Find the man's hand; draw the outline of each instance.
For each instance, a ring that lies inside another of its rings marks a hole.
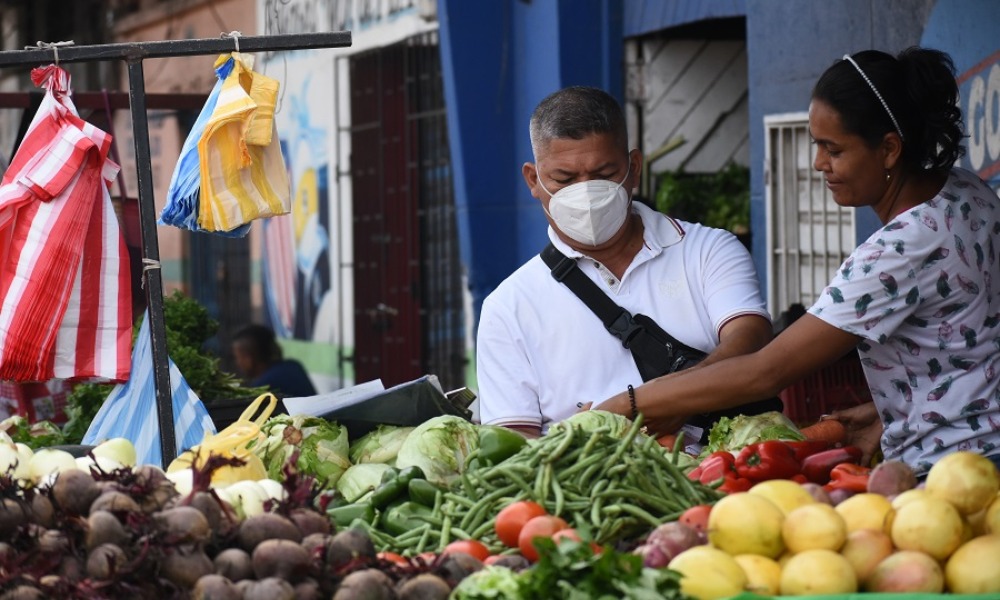
[[[878,412],[873,402],[867,403],[842,410],[835,411],[826,418],[835,419],[844,425],[847,433],[846,444],[855,446],[862,450],[862,464],[866,466],[870,465],[872,458],[880,448],[880,443],[883,430],[883,425],[879,417]]]

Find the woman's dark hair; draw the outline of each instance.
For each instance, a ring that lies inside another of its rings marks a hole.
[[[825,71],[813,89],[812,98],[823,102],[838,112],[845,130],[862,137],[870,147],[876,146],[888,132],[898,131],[892,117],[896,119],[903,138],[902,162],[912,170],[947,170],[966,152],[960,141],[964,136],[961,110],[958,104],[958,89],[953,62],[949,55],[938,50],[910,47],[895,57],[881,51],[869,50],[852,55],[853,60],[870,81],[871,86],[850,61],[841,58]],[[882,104],[872,87],[878,90],[886,105]]]
[[[269,327],[257,324],[245,326],[233,336],[233,343],[238,343],[257,361],[266,364],[270,364],[279,361],[283,358],[282,350],[276,339],[274,331]]]

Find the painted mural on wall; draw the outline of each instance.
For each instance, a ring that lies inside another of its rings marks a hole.
[[[269,220],[263,224],[261,274],[266,312],[270,323],[279,337],[313,341],[329,341],[335,337],[335,307],[330,306],[338,297],[331,285],[331,264],[336,264],[335,246],[331,244],[330,192],[330,153],[328,149],[335,127],[329,100],[332,96],[332,58],[314,53],[291,53],[283,57],[265,57],[265,70],[283,82],[276,119],[282,147],[292,186],[293,210],[289,217]]]
[[[995,189],[1000,189],[1000,39],[996,34],[998,8],[995,0],[968,0],[961,3],[961,10],[955,10],[956,3],[949,0],[941,0],[936,4],[921,41],[921,45],[943,50],[949,53],[955,63],[963,113],[968,135],[966,142],[967,153],[960,161],[961,166],[971,169]]]

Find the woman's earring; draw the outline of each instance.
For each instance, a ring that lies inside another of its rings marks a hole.
[[[891,174],[889,170],[886,170],[885,173],[886,182],[889,183],[891,179]]]

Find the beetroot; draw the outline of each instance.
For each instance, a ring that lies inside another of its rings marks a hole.
[[[154,520],[159,531],[165,533],[169,543],[190,544],[200,544],[208,540],[211,534],[208,520],[202,512],[196,508],[188,506],[178,506],[154,514]]]
[[[12,538],[14,534],[25,522],[28,516],[28,512],[19,500],[11,498],[5,498],[0,501],[0,539],[8,540]]]
[[[86,572],[88,576],[96,580],[107,580],[121,568],[126,562],[126,556],[123,550],[115,544],[102,544],[89,553],[86,564]]]
[[[289,516],[293,523],[295,523],[304,536],[316,533],[327,534],[331,533],[331,527],[329,518],[311,509],[305,508],[299,508],[291,511]]]
[[[248,553],[241,549],[237,548],[228,548],[219,553],[214,560],[214,564],[216,573],[225,577],[234,582],[238,582],[242,580],[251,579],[254,575],[251,557]]]
[[[102,493],[94,499],[90,507],[89,512],[93,512],[99,510],[106,510],[114,513],[141,512],[140,506],[132,497],[120,491],[110,490]]]
[[[96,482],[90,474],[79,470],[70,470],[59,473],[51,489],[52,497],[57,506],[63,511],[75,515],[88,515],[91,504],[101,493]]]
[[[236,586],[228,579],[220,575],[210,574],[199,578],[192,592],[192,600],[241,600],[242,594],[238,592]]]
[[[885,496],[894,496],[916,487],[918,483],[917,477],[910,466],[900,461],[891,460],[882,462],[875,466],[868,478],[867,491]]]
[[[249,582],[243,589],[243,600],[295,600],[295,591],[291,584],[280,579],[274,578],[268,578],[260,581]]]
[[[247,518],[240,524],[237,534],[237,539],[241,547],[249,553],[260,543],[270,539],[283,539],[298,542],[302,541],[302,534],[296,526],[289,519],[273,513],[265,513]]]
[[[445,581],[435,575],[427,573],[424,573],[407,580],[397,587],[397,591],[399,600],[447,600],[452,590]]]
[[[350,562],[360,558],[370,561],[375,559],[376,553],[373,543],[365,533],[354,529],[346,529],[336,534],[327,546],[326,561],[327,565],[335,569],[345,566]]]
[[[384,573],[377,569],[371,568],[353,572],[345,577],[333,596],[333,600],[354,600],[358,599],[371,600],[392,600],[396,597],[391,579]]]
[[[52,502],[47,496],[40,494],[33,494],[28,507],[32,521],[44,527],[52,527],[54,523],[55,509]]]
[[[91,513],[87,520],[87,525],[85,539],[85,547],[89,550],[106,543],[124,546],[130,538],[129,534],[121,523],[111,512],[99,510]]]
[[[163,577],[172,583],[184,589],[191,589],[202,576],[214,573],[214,564],[199,546],[177,546],[165,555],[160,563],[160,572]]]
[[[252,554],[252,563],[254,572],[259,580],[271,577],[277,577],[294,583],[306,575],[310,567],[311,559],[309,552],[298,543],[288,540],[272,540],[264,541],[257,545]]]
[[[318,582],[312,579],[307,579],[297,584],[294,587],[295,600],[321,600],[324,596],[321,588]]]

